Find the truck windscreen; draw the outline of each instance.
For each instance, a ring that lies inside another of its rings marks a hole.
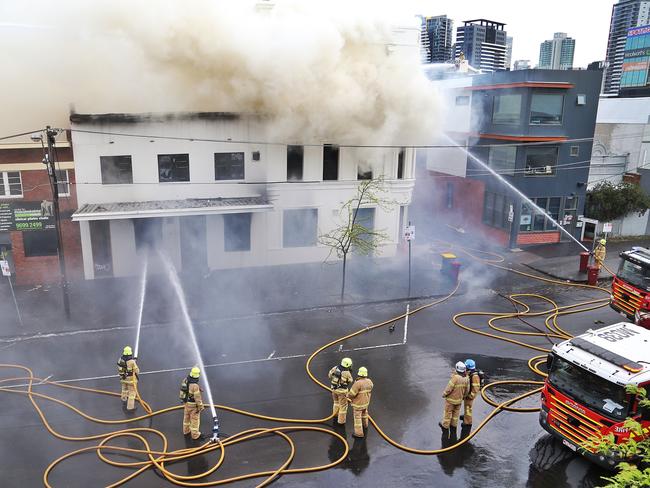
[[[569,396],[579,403],[612,419],[622,420],[626,418],[628,411],[628,399],[624,387],[608,381],[567,361],[559,356],[554,355],[552,366],[548,378],[551,384],[561,392]]]
[[[645,268],[640,265],[631,262],[623,258],[619,266],[617,277],[630,284],[638,288],[640,288],[646,291],[650,291],[650,269]]]

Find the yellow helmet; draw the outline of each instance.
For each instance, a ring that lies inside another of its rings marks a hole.
[[[130,346],[125,346],[123,350],[123,355],[132,355],[132,350]]]
[[[367,377],[368,375],[368,371],[366,367],[360,367],[358,371],[357,376],[362,377]]]
[[[199,378],[200,373],[200,369],[196,366],[192,368],[190,372],[190,376],[194,378]]]
[[[605,244],[606,246],[606,241],[605,239],[601,239],[599,242],[600,244],[604,246]]]
[[[346,357],[341,360],[341,366],[345,368],[349,368],[351,367],[353,363],[351,359],[347,357]]]

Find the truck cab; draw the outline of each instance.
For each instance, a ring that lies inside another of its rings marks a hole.
[[[563,444],[575,452],[608,469],[613,469],[620,460],[615,452],[608,454],[600,453],[587,445],[588,441],[612,434],[617,444],[634,435],[623,425],[628,416],[640,422],[646,429],[650,428],[650,412],[640,407],[638,398],[625,390],[628,384],[647,388],[650,384],[650,331],[633,324],[622,322],[595,330],[590,330],[579,336],[555,345],[548,357],[548,374],[541,396],[540,424],[546,431],[562,440]]]
[[[640,247],[634,247],[630,250],[619,253],[621,258],[617,272],[612,283],[612,291],[610,299],[610,306],[615,310],[642,327],[650,328],[650,250]]]

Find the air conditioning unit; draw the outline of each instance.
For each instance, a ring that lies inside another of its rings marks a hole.
[[[545,174],[552,174],[552,166],[548,165],[546,166],[545,167]]]

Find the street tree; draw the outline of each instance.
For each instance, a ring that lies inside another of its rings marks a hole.
[[[602,478],[609,483],[603,488],[627,488],[646,487],[650,486],[650,437],[644,439],[645,433],[642,425],[636,420],[629,418],[624,422],[624,428],[628,429],[631,435],[628,439],[620,443],[616,443],[613,434],[590,440],[588,447],[594,447],[601,453],[617,453],[623,459],[628,460],[619,463],[617,467],[618,471],[614,476]],[[650,399],[648,399],[646,389],[632,385],[627,385],[627,392],[639,398],[639,408],[642,418],[650,418]]]
[[[606,181],[598,184],[591,189],[587,194],[587,213],[589,217],[607,222],[624,217],[629,214],[635,212],[641,215],[650,207],[650,198],[639,185],[626,182],[616,184]]]
[[[397,202],[387,197],[384,178],[362,180],[357,187],[355,195],[343,203],[338,213],[339,224],[333,230],[319,236],[319,242],[330,249],[325,261],[328,262],[334,255],[342,261],[341,302],[344,298],[346,282],[347,260],[351,252],[365,256],[378,253],[381,247],[388,239],[387,234],[381,230],[376,230],[368,226],[368,221],[359,215],[360,209],[368,207],[379,208],[391,211]]]

